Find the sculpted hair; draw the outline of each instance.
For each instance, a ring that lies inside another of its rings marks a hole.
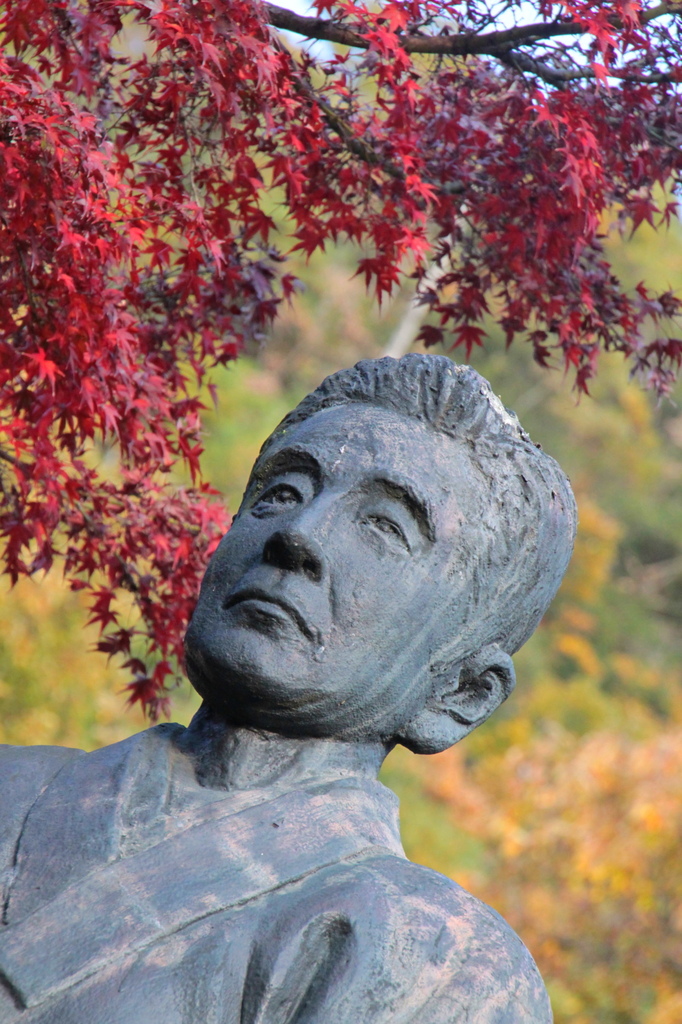
[[[576,505],[568,479],[554,460],[530,440],[514,413],[504,408],[486,380],[470,367],[457,365],[447,357],[411,353],[397,360],[388,357],[364,361],[329,376],[283,419],[263,447],[262,453],[287,430],[325,408],[361,402],[417,419],[462,444],[469,457],[472,484],[466,497],[467,539],[448,568],[453,579],[467,579],[466,597],[456,642],[472,654],[485,644],[496,643],[510,655],[520,648],[532,634],[557,591],[571,557],[577,521]]]

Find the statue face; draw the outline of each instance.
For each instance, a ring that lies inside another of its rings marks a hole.
[[[389,738],[422,707],[431,690],[430,663],[464,618],[466,552],[462,529],[470,483],[469,461],[459,444],[415,420],[375,407],[354,404],[323,410],[279,437],[255,466],[242,507],[210,563],[186,641],[188,672],[198,692],[231,722],[298,735]]]

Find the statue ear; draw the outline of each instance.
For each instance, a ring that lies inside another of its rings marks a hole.
[[[460,664],[439,671],[437,682],[424,708],[401,731],[395,740],[416,753],[438,753],[455,744],[489,717],[511,693],[515,684],[515,673],[511,657],[494,644],[486,647]]]

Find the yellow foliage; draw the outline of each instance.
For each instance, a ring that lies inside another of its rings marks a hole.
[[[682,1021],[682,992],[679,991],[668,994],[662,994],[659,999],[653,1011],[645,1017],[643,1024],[680,1024]]]
[[[561,621],[563,626],[570,630],[575,630],[579,632],[590,633],[594,631],[597,625],[597,620],[595,615],[582,608],[571,605],[566,605],[562,608]]]
[[[556,730],[523,748],[510,748],[502,759],[482,760],[471,766],[451,752],[436,763],[436,770],[423,766],[427,793],[444,802],[459,825],[474,834],[486,850],[479,870],[466,872],[466,881],[478,896],[495,906],[524,937],[556,995],[556,1021],[567,1024],[581,1021],[630,1024],[679,1024],[680,1001],[675,991],[682,954],[682,874],[679,856],[682,816],[682,730],[678,726],[637,743],[610,732],[593,733],[581,739]],[[444,776],[450,770],[457,784],[453,785]]]
[[[644,392],[635,388],[626,388],[621,391],[618,397],[619,402],[626,414],[627,418],[641,440],[643,436],[650,445],[657,447],[658,440],[652,430],[652,411],[651,404]]]
[[[603,586],[610,577],[617,552],[617,546],[622,534],[622,527],[615,519],[607,514],[583,493],[578,491],[576,495],[579,509],[579,526],[574,555],[569,571],[562,587],[562,593],[566,601],[572,600],[585,604],[589,607],[594,605]]]
[[[98,631],[93,627],[83,627],[87,615],[80,596],[69,591],[56,574],[49,574],[41,580],[23,579],[11,590],[6,583],[0,591],[0,616],[5,626],[0,642],[0,742],[15,744],[54,744],[90,749],[122,739],[147,724],[138,709],[127,709],[124,688],[128,679],[124,672],[93,651]],[[196,703],[188,692],[179,701],[179,713],[186,718]]]
[[[591,643],[583,636],[573,633],[561,633],[556,640],[556,648],[558,652],[572,659],[581,671],[598,681],[602,673],[602,665]]]

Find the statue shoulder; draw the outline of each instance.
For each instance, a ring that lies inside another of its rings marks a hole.
[[[65,885],[115,856],[134,819],[154,815],[166,787],[169,745],[180,727],[158,726],[89,753],[61,747],[0,747],[0,897],[5,905],[11,889],[13,913],[17,919],[57,894]],[[17,857],[21,843],[21,864]]]
[[[413,936],[421,934],[428,951],[428,971],[437,966],[441,981],[432,988],[424,1011],[429,1020],[441,1021],[439,1006],[443,1008],[442,1021],[449,1021],[448,1008],[455,1004],[475,1008],[477,1024],[492,1021],[508,1024],[551,1024],[553,1018],[547,993],[534,960],[521,939],[498,913],[450,879],[428,868],[394,857],[385,857],[376,866],[393,892],[393,899],[399,899],[405,930]]]
[[[80,750],[56,746],[23,746],[0,745],[0,876],[12,861],[16,842],[28,812],[38,797],[65,765],[84,753]]]
[[[40,792],[54,777],[63,766],[75,757],[82,756],[84,752],[78,749],[56,746],[17,746],[0,744],[0,776],[2,783],[0,789],[3,813],[9,807],[28,802],[32,803]]]

